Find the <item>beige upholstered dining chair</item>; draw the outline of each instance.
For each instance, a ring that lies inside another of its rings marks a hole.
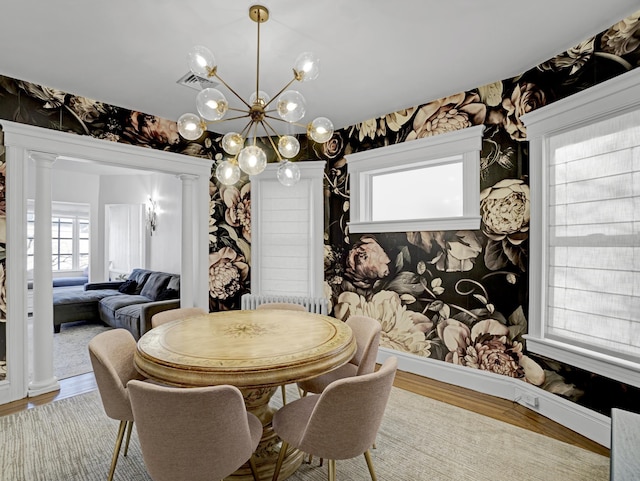
[[[248,461],[254,480],[259,481],[253,455],[263,433],[262,423],[256,416],[247,412],[241,392],[236,386],[225,385],[191,388],[171,387],[133,380],[128,384],[133,412],[144,462],[153,481],[174,481],[178,480],[201,481],[221,480],[234,472]]]
[[[126,457],[134,419],[126,385],[129,380],[144,379],[135,369],[133,359],[136,348],[136,342],[132,334],[127,329],[113,329],[99,334],[90,340],[88,347],[90,358],[99,392],[107,416],[120,422],[108,478],[109,481],[113,479],[114,473],[126,429],[127,435],[124,451]]]
[[[151,319],[151,326],[154,328],[171,321],[185,318],[193,316],[206,315],[206,311],[197,307],[186,307],[184,308],[179,308],[166,310],[153,315]]]
[[[267,303],[261,304],[256,307],[256,310],[271,309],[291,310],[294,311],[306,312],[307,310],[303,305],[294,303],[282,302],[274,302],[272,303]],[[286,404],[286,385],[281,385],[281,392],[282,400],[283,404]]]
[[[377,481],[369,450],[374,442],[385,411],[397,369],[397,358],[392,356],[386,360],[378,371],[372,373],[340,379],[333,382],[320,394],[303,397],[284,406],[274,414],[272,421],[273,431],[283,440],[272,480],[276,481],[287,449],[291,446],[311,455],[318,456],[329,460],[328,467],[329,481],[336,481],[336,460],[348,459],[364,454],[372,480]]]
[[[345,322],[352,329],[357,345],[357,349],[352,359],[346,364],[334,370],[311,379],[297,383],[304,396],[307,393],[320,393],[332,382],[338,379],[370,373],[374,371],[376,362],[381,333],[381,325],[379,321],[367,316],[355,315],[348,318]]]

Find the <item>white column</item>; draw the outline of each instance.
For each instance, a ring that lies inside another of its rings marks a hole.
[[[193,184],[198,177],[194,175],[185,174],[181,174],[177,176],[182,181],[182,214],[181,237],[181,267],[180,290],[181,307],[194,307],[194,226],[193,221],[194,217]]]
[[[33,373],[28,392],[29,397],[57,390],[61,387],[53,373],[53,305],[52,270],[51,257],[52,253],[51,236],[51,171],[56,157],[52,155],[32,152],[30,156],[35,162],[36,185],[34,213],[35,217],[34,234],[33,323]]]

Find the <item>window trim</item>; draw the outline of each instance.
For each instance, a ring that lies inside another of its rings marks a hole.
[[[547,166],[550,154],[549,137],[564,132],[588,125],[607,118],[617,116],[640,108],[640,69],[635,69],[583,91],[526,114],[520,118],[525,124],[530,145],[530,188],[532,197],[530,224],[530,283],[529,330],[525,337],[529,351],[542,355],[633,386],[640,387],[640,364],[624,359],[568,344],[545,336],[546,296],[546,278],[548,271],[547,250],[548,246],[547,207],[548,192],[546,181],[549,173]]]
[[[455,131],[352,154],[346,155],[350,186],[350,210],[351,220],[348,224],[350,233],[373,233],[448,230],[476,230],[480,228],[480,154],[484,124]],[[463,215],[454,217],[379,221],[371,221],[372,193],[371,189],[372,177],[382,172],[391,173],[421,168],[431,165],[436,166],[452,156],[462,156],[463,172]]]

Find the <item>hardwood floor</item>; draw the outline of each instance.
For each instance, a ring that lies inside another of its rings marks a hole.
[[[610,455],[609,449],[547,418],[516,403],[409,373],[398,371],[394,386],[453,405],[536,432],[591,451],[606,456]],[[60,381],[60,391],[45,394],[35,397],[16,401],[0,406],[0,416],[7,415],[97,389],[93,372]]]

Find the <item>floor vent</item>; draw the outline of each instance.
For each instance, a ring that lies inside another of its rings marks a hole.
[[[214,82],[210,80],[196,75],[191,72],[188,72],[179,79],[177,80],[177,84],[185,86],[198,91],[202,90],[206,88],[215,88],[221,84]]]

